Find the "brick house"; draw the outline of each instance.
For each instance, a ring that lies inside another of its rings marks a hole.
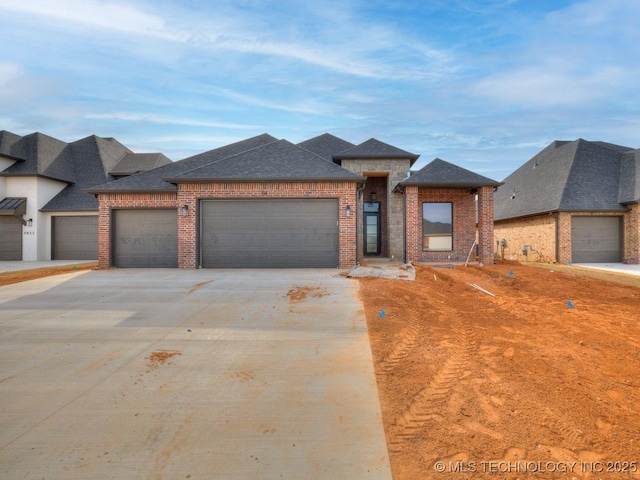
[[[411,182],[410,169],[419,156],[374,139],[356,145],[326,133],[296,145],[264,134],[148,171],[89,189],[99,200],[99,263],[101,267],[178,267],[182,268],[297,267],[349,268],[366,257],[382,257],[402,261],[463,260],[475,237],[478,224],[482,243],[489,236],[492,247],[492,191],[498,183],[441,161],[434,162],[416,174],[419,183]],[[419,202],[446,205],[445,210],[436,212],[440,229],[449,229],[450,243],[442,240],[443,232],[423,233],[423,210]],[[481,262],[493,258],[493,249],[479,248]],[[435,182],[437,176],[448,171],[453,177],[449,183]],[[422,242],[425,235],[433,238],[431,244]],[[476,197],[482,214],[476,212]],[[408,239],[409,232],[418,239]]]
[[[0,261],[15,260],[96,260],[98,249],[98,202],[94,196],[86,193],[84,189],[135,173],[170,163],[169,159],[160,153],[142,154],[134,153],[115,139],[92,136],[68,143],[38,132],[23,136],[0,130]]]
[[[499,255],[507,259],[530,261],[572,262],[577,263],[619,262],[638,264],[640,257],[640,150],[601,142],[592,142],[580,139],[573,141],[555,141],[506,178],[494,197],[495,245]]]

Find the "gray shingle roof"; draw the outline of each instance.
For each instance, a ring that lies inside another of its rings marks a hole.
[[[144,172],[107,183],[87,190],[88,193],[134,192],[170,192],[178,190],[174,184],[164,181],[164,178],[176,177],[188,171],[207,165],[236,154],[276,141],[277,139],[267,134],[257,136],[212,150]]]
[[[0,133],[0,155],[8,156],[20,161],[23,161],[23,159],[19,159],[11,155],[11,148],[14,143],[22,138],[21,136],[12,133],[5,130],[1,130]]]
[[[499,186],[501,183],[478,174],[440,159],[436,158],[420,170],[398,184],[401,186],[415,186],[437,188],[476,188],[484,186]]]
[[[633,181],[622,184],[620,180],[623,169],[632,165],[623,164],[622,159],[631,149],[602,142],[591,142],[579,139],[571,142],[554,142],[532,158],[504,180],[504,186],[499,189],[494,196],[494,219],[501,220],[557,211],[625,211],[625,207],[620,204],[621,186],[626,195],[631,195]],[[637,175],[634,180],[637,185]]]
[[[623,155],[620,173],[620,192],[618,201],[622,204],[633,203],[640,203],[640,149],[631,151]]]
[[[210,181],[277,181],[281,180],[302,181],[352,181],[357,182],[365,180],[355,173],[348,171],[316,154],[293,144],[285,140],[280,140],[237,154],[170,178],[165,176],[165,180],[173,182]]]
[[[126,175],[127,176],[146,171],[156,168],[160,166],[170,164],[171,160],[161,153],[127,153],[109,173],[114,176]]]
[[[67,148],[68,144],[49,136],[37,132],[20,138],[11,145],[9,155],[25,160],[22,162],[18,162],[12,165],[0,174],[4,176],[22,176],[37,175],[70,183],[76,181],[71,160],[70,153]]]
[[[353,159],[368,159],[375,158],[398,159],[407,159],[411,160],[411,166],[419,157],[419,155],[408,152],[380,141],[374,138],[372,138],[360,144],[345,151],[339,153],[333,156],[334,160]]]
[[[330,134],[326,133],[296,144],[299,146],[333,162],[334,160],[333,156],[354,147],[356,145]]]

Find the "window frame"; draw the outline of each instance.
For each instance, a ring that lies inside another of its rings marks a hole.
[[[422,202],[421,225],[422,234],[421,239],[421,247],[423,252],[451,252],[455,249],[453,247],[454,227],[454,202],[432,202],[426,201]],[[440,205],[443,204],[448,204],[450,207],[450,218],[451,232],[448,234],[426,234],[424,230],[425,210],[425,205]],[[446,249],[438,248],[425,248],[425,238],[435,237],[442,238],[446,237],[450,238],[451,247]]]

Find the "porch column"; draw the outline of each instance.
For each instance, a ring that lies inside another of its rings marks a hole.
[[[493,187],[487,186],[479,188],[478,195],[478,231],[479,261],[485,264],[492,264],[494,260],[494,243],[493,220]]]

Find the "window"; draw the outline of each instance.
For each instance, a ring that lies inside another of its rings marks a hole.
[[[423,250],[432,251],[452,251],[452,203],[423,203]]]

